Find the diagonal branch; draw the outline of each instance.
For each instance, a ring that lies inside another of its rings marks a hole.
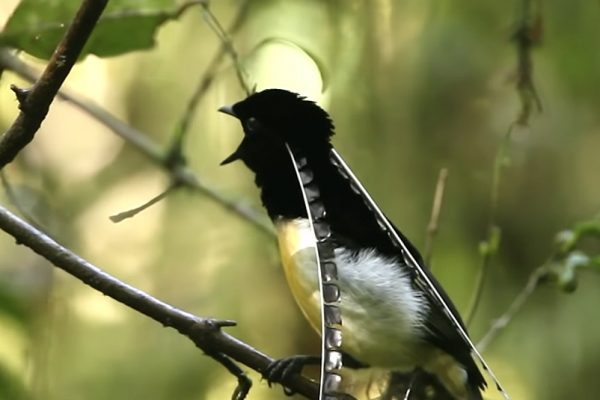
[[[109,0],[85,0],[82,4],[63,38],[56,48],[43,73],[30,90],[25,90],[13,88],[20,103],[19,107],[21,111],[13,123],[0,139],[0,168],[11,162],[16,156],[33,138],[47,114],[50,106],[59,89],[71,70],[105,7]]]
[[[218,37],[223,47],[232,60],[237,77],[240,84],[246,95],[250,95],[252,91],[247,81],[247,75],[241,62],[238,54],[231,40],[230,36],[220,23],[218,19],[212,12],[207,2],[200,5],[203,7],[205,20],[209,26]]]
[[[167,327],[173,328],[194,342],[201,350],[210,355],[221,354],[216,359],[231,371],[232,363],[225,360],[230,358],[261,373],[274,360],[247,344],[221,331],[220,327],[233,325],[230,321],[219,321],[198,317],[178,309],[118,280],[56,242],[51,238],[0,206],[0,228],[15,238],[18,244],[23,244],[58,267],[91,287]],[[282,382],[288,388],[311,399],[318,398],[318,385],[298,374]]]
[[[493,321],[489,329],[476,345],[478,349],[483,352],[490,344],[512,320],[515,316],[522,308],[533,293],[538,288],[539,284],[548,274],[548,269],[546,265],[542,265],[533,271],[528,280],[527,283],[520,293],[516,296],[506,311],[499,317]]]

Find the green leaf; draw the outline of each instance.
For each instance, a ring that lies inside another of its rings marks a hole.
[[[111,0],[81,54],[81,58],[91,53],[101,57],[113,56],[132,51],[149,48],[154,45],[154,36],[158,28],[168,20],[178,18],[188,7],[200,3],[196,0],[183,2],[177,7],[172,0]],[[63,36],[80,5],[82,0],[22,0],[10,18],[0,36],[0,45],[19,49],[39,58],[48,59]]]
[[[574,228],[561,231],[555,236],[555,243],[560,255],[566,255],[574,249],[582,239],[590,237],[600,239],[600,220],[596,219],[591,219],[593,220],[586,221],[576,224]]]
[[[580,223],[576,225],[575,230],[580,238],[583,237],[594,237],[600,239],[600,220],[591,220]]]
[[[576,290],[578,283],[578,270],[592,266],[592,259],[583,252],[575,250],[569,253],[566,257],[551,264],[549,271],[549,276],[558,286],[563,292],[571,293]]]

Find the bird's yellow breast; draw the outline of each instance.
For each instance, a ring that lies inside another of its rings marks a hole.
[[[280,252],[285,276],[289,287],[296,302],[311,325],[316,331],[320,333],[320,302],[318,286],[318,274],[316,256],[316,243],[308,221],[304,219],[287,220],[281,219],[275,222]]]

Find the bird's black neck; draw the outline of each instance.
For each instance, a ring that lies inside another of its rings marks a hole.
[[[281,217],[288,219],[306,218],[307,214],[303,200],[301,189],[297,178],[295,170],[290,158],[288,159],[276,164],[276,168],[270,168],[264,171],[256,171],[256,184],[261,190],[261,198],[263,205],[266,209],[269,216],[272,220]]]

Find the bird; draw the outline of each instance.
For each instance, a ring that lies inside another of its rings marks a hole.
[[[403,244],[404,249],[398,248],[365,198],[365,194],[358,190],[341,166],[331,140],[334,134],[334,124],[328,113],[314,102],[299,94],[283,89],[265,89],[231,105],[220,107],[219,111],[237,118],[241,124],[244,135],[237,149],[221,162],[222,166],[240,160],[253,172],[263,205],[275,228],[285,277],[292,295],[304,316],[317,332],[321,333],[321,320],[318,273],[314,256],[315,240],[295,166],[290,156],[290,148],[303,154],[314,178],[331,232],[341,296],[340,300],[343,362],[345,366],[356,368],[371,367],[384,368],[394,371],[410,371],[419,368],[435,376],[450,395],[457,400],[480,400],[487,384],[472,355],[474,347],[466,334],[466,328],[455,306],[428,268],[418,251],[402,233],[383,215],[385,223]],[[315,357],[299,356],[287,359],[289,363],[278,362],[267,369],[267,379],[276,380],[284,372],[301,370],[304,363],[315,362]]]

